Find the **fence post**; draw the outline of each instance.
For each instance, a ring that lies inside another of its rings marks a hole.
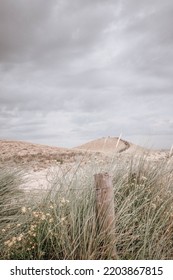
[[[98,233],[102,236],[102,242],[101,242],[104,247],[104,251],[107,251],[108,255],[109,255],[114,259],[118,259],[117,252],[116,254],[115,239],[115,216],[114,197],[113,186],[111,176],[107,173],[100,173],[94,175],[96,192],[96,217]],[[105,244],[106,246],[108,248],[105,248]]]

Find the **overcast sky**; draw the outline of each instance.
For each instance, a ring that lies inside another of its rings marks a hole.
[[[0,0],[0,138],[30,141],[36,143],[68,147],[72,147],[90,140],[106,136],[118,136],[135,143],[160,148],[170,148],[173,143],[173,0],[45,0]]]

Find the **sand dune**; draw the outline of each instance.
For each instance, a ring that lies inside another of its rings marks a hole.
[[[87,150],[98,152],[102,152],[108,154],[121,153],[125,152],[144,151],[145,149],[139,146],[133,144],[125,140],[121,139],[117,137],[102,137],[104,138],[97,139],[76,147],[76,149]]]
[[[157,158],[163,157],[167,156],[168,152],[156,151],[148,150],[124,140],[117,137],[102,137],[104,138],[97,139],[71,149],[59,147],[53,147],[45,145],[35,144],[30,143],[22,141],[18,141],[0,140],[0,164],[1,166],[5,163],[21,165],[24,164],[33,167],[33,169],[41,169],[46,168],[55,164],[62,164],[67,163],[74,162],[79,159],[85,158],[85,162],[93,155],[98,159],[112,156],[117,154],[117,157],[125,158],[129,155],[135,154],[136,155],[146,152],[148,153],[150,157]]]
[[[81,169],[87,168],[90,164],[94,163],[95,166],[108,166],[112,161],[112,157],[116,162],[116,166],[123,163],[127,164],[132,156],[137,157],[146,151],[147,155],[147,159],[156,162],[169,156],[169,152],[146,150],[146,149],[123,140],[116,137],[102,137],[104,138],[97,139],[71,149],[59,147],[53,147],[20,141],[0,140],[0,167],[7,165],[7,167],[22,167],[22,170],[25,170],[27,177],[27,183],[22,186],[24,188],[30,190],[47,188],[48,184],[47,175],[53,167],[54,172],[58,172],[61,171],[63,175],[69,172],[77,172],[73,170],[79,164]]]
[[[60,163],[74,161],[76,157],[76,156],[80,154],[80,152],[74,151],[71,149],[59,147],[53,147],[45,145],[36,144],[28,143],[30,142],[18,141],[0,140],[0,162],[1,166],[4,163],[17,164],[21,165],[22,164],[26,164],[30,165],[35,168],[40,168],[38,167],[44,168],[55,163]]]

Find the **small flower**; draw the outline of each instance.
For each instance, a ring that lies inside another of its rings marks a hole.
[[[20,235],[18,238],[17,236],[17,241],[21,241],[22,239],[22,237]]]
[[[4,229],[2,229],[2,232],[5,233],[7,231]]]
[[[63,217],[60,219],[63,224],[66,220],[66,219],[67,218]]]
[[[34,217],[37,218],[39,217],[39,213],[34,211],[33,214]]]
[[[14,242],[10,240],[8,240],[4,242],[4,245],[7,245],[9,247],[13,246]]]
[[[62,205],[70,202],[68,201],[70,200],[67,200],[63,197],[60,202]]]
[[[66,201],[64,197],[61,199],[61,203],[64,204]]]
[[[4,242],[4,245],[8,245],[10,242],[10,240],[8,240]]]
[[[26,213],[27,210],[26,207],[22,207],[21,210],[21,211],[23,214]]]
[[[42,221],[46,219],[46,216],[43,214],[41,217],[41,219]]]
[[[49,223],[52,223],[53,222],[53,218],[50,218],[49,221]]]
[[[31,225],[30,228],[31,231],[36,230],[34,229],[38,226],[34,225]]]
[[[12,240],[13,243],[15,243],[17,238],[15,237],[13,237]]]
[[[9,242],[7,245],[8,247],[12,247],[14,243],[13,242]]]
[[[46,216],[49,217],[52,215],[50,213],[46,213]]]
[[[21,225],[22,224],[17,224],[17,227],[20,227]]]

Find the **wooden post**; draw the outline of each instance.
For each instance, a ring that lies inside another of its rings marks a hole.
[[[107,254],[111,256],[114,259],[118,259],[115,246],[115,214],[114,201],[114,197],[113,186],[111,176],[107,173],[99,173],[101,174],[96,174],[94,175],[96,191],[96,215],[98,234],[103,237],[102,238],[102,242],[101,242],[104,247],[103,251],[107,251]],[[106,245],[107,248],[105,248],[105,243]]]

